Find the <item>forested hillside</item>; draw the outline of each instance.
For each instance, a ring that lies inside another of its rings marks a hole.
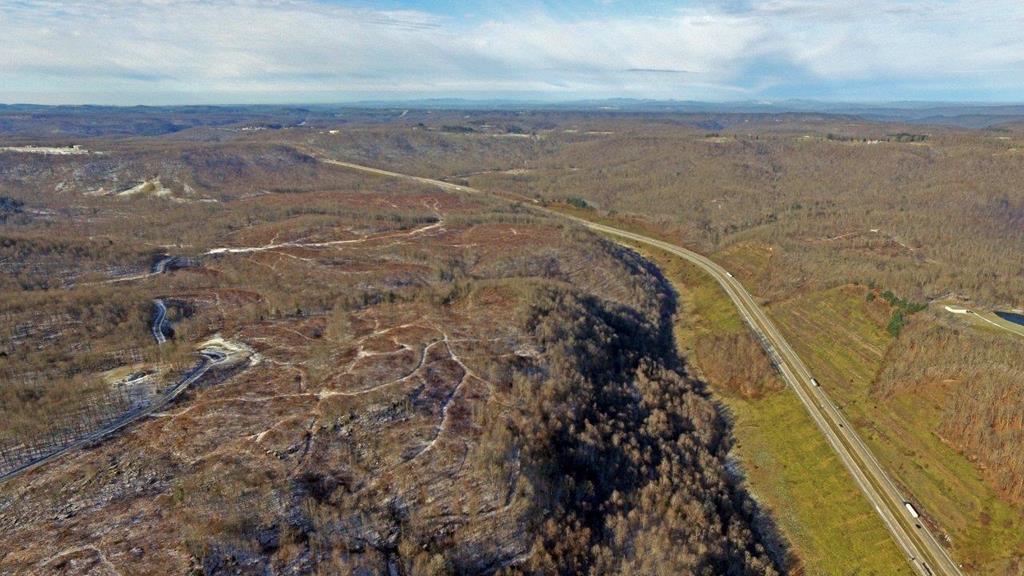
[[[227,141],[180,144],[180,138],[91,143],[101,154],[0,153],[6,189],[18,203],[1,235],[0,264],[12,272],[0,286],[2,334],[0,466],[6,474],[86,438],[86,445],[0,485],[0,572],[14,574],[86,573],[107,570],[137,574],[468,574],[778,574],[788,570],[787,545],[747,493],[735,464],[725,466],[733,442],[728,421],[677,356],[671,328],[677,298],[656,268],[637,255],[558,219],[538,215],[513,202],[364,176],[322,163],[290,142],[240,133]],[[121,187],[140,180],[154,183],[127,195]]]
[[[840,400],[857,404],[850,413],[861,433],[893,447],[885,463],[893,469],[932,470],[905,491],[925,509],[936,508],[932,526],[973,570],[1001,574],[1024,558],[1024,543],[1014,536],[1023,475],[1017,450],[1023,406],[1014,391],[1020,380],[1020,340],[1012,332],[996,330],[978,315],[955,319],[943,306],[967,307],[980,313],[1024,307],[1024,193],[1016,183],[1024,176],[1024,135],[1012,124],[982,129],[872,122],[852,117],[812,115],[631,115],[611,113],[550,115],[547,125],[526,114],[517,123],[529,127],[532,144],[520,146],[510,158],[495,153],[502,138],[480,114],[460,120],[463,131],[424,126],[353,127],[354,133],[316,142],[333,154],[376,166],[437,177],[655,235],[709,255],[737,276],[786,325],[788,333],[816,363],[819,378]],[[747,342],[728,335],[704,335],[692,345],[710,380],[753,399],[771,393],[772,384],[758,363],[729,361],[752,356]],[[472,157],[478,166],[468,170],[459,159]]]

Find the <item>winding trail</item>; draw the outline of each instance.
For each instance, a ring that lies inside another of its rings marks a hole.
[[[273,240],[268,244],[257,246],[227,247],[219,247],[208,250],[204,255],[239,254],[273,251],[291,248],[327,248],[346,245],[361,244],[372,241],[415,236],[443,227],[444,223],[443,217],[434,204],[433,209],[439,220],[410,230],[405,230],[374,235],[365,235],[358,238],[342,240],[336,240],[317,242],[307,242],[297,241],[277,242]]]
[[[165,256],[153,264],[149,272],[140,274],[110,279],[92,283],[88,283],[85,285],[106,284],[111,284],[138,280],[162,274],[166,272],[166,266],[175,259],[169,256]]]

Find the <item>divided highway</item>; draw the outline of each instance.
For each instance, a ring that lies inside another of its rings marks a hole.
[[[762,341],[785,381],[795,392],[822,433],[879,515],[894,539],[907,556],[914,569],[924,576],[964,576],[962,572],[930,532],[907,506],[906,501],[890,477],[822,388],[816,385],[809,370],[752,296],[730,273],[707,257],[667,242],[535,206],[543,212],[574,221],[592,230],[618,238],[651,246],[681,257],[698,266],[713,277],[724,289],[756,336]],[[448,191],[478,193],[482,191],[448,182],[403,174],[341,161],[319,158],[323,162],[358,171],[434,185]]]
[[[710,274],[725,290],[746,322],[764,344],[787,384],[791,386],[858,485],[875,508],[897,543],[901,547],[916,570],[926,576],[941,575],[962,576],[962,572],[919,519],[914,517],[906,506],[906,500],[869,449],[821,387],[814,385],[810,371],[754,299],[737,280],[723,268],[706,257],[670,243],[565,215],[593,230],[652,246],[688,260]]]

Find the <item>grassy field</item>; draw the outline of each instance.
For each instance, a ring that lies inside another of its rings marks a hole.
[[[1024,512],[1002,501],[970,461],[942,441],[935,432],[953,382],[941,381],[884,399],[884,407],[870,389],[885,360],[885,351],[892,338],[886,331],[887,306],[879,300],[866,302],[866,288],[848,286],[802,296],[771,306],[770,313],[791,344],[856,427],[884,466],[902,481],[902,487],[937,531],[948,535],[954,558],[976,574],[1022,574],[1012,557],[1024,550]],[[915,315],[910,322],[936,321],[926,314]]]
[[[814,575],[854,574],[861,575],[911,574],[911,569],[874,512],[811,420],[795,395],[788,388],[754,399],[743,398],[711,381],[708,385],[732,416],[737,444],[733,452],[741,461],[751,492],[770,512],[802,564],[802,573]],[[654,249],[636,247],[658,264],[680,294],[681,311],[676,330],[677,340],[682,352],[699,371],[699,360],[692,357],[693,344],[702,334],[747,332],[747,328],[721,288],[699,269],[681,259]]]

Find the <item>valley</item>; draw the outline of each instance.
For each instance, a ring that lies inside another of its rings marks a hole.
[[[993,180],[971,211],[907,210],[936,185],[897,180],[901,201],[874,196],[891,155],[893,179],[930,154],[954,159],[996,146],[983,133],[946,127],[922,140],[885,138],[908,128],[861,123],[844,129],[880,142],[856,153],[827,117],[748,118],[710,138],[697,126],[706,119],[569,112],[403,114],[356,113],[346,126],[313,111],[299,124],[251,131],[215,121],[156,136],[95,135],[79,140],[88,154],[38,154],[49,142],[22,132],[0,155],[5,198],[0,256],[3,327],[0,408],[9,423],[0,437],[5,473],[0,492],[1,568],[14,574],[98,572],[165,573],[357,572],[414,574],[631,572],[787,574],[1011,574],[1021,564],[1018,461],[1014,455],[1020,404],[1005,391],[1018,380],[1019,336],[953,309],[1017,310],[1015,275],[976,282],[1011,263],[1017,196]],[[830,153],[847,176],[830,197],[810,187]],[[975,257],[958,269],[964,255],[932,226],[939,217],[954,219]],[[993,201],[1001,206],[999,242],[976,222]],[[879,172],[859,184],[860,162],[872,162]]]

